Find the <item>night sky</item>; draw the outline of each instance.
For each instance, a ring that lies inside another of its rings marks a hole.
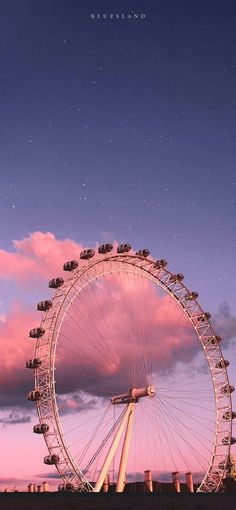
[[[69,237],[89,245],[105,239],[128,240],[137,247],[146,245],[157,255],[166,256],[174,266],[203,287],[208,278],[207,288],[214,288],[209,301],[233,300],[236,240],[235,233],[235,102],[235,81],[236,71],[234,3],[202,2],[129,2],[48,1],[34,2],[25,1],[1,1],[1,217],[6,219],[1,225],[1,244],[10,248],[12,239],[18,239],[35,230],[52,231],[60,238]],[[90,18],[92,12],[121,12],[122,5],[125,13],[132,11],[147,14],[144,20],[96,20]]]
[[[186,0],[111,1],[53,0],[1,0],[0,33],[0,125],[1,141],[0,172],[0,228],[1,250],[14,251],[12,240],[21,240],[36,231],[51,232],[59,239],[69,238],[84,246],[95,246],[97,242],[129,241],[136,249],[148,247],[155,257],[168,259],[171,270],[184,273],[188,286],[199,291],[201,305],[214,314],[224,302],[228,314],[236,314],[235,288],[236,220],[236,174],[235,169],[236,147],[236,54],[235,5],[233,1],[190,2]],[[14,281],[1,280],[2,312],[6,314],[14,297],[29,303],[30,289],[15,291]],[[91,19],[91,13],[123,13],[145,13],[145,19]]]

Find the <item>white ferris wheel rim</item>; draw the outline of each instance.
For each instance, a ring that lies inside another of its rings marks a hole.
[[[149,258],[131,254],[117,254],[109,253],[89,260],[86,266],[78,267],[72,271],[61,287],[56,290],[52,300],[52,308],[46,312],[41,322],[41,327],[45,330],[45,334],[36,341],[35,358],[43,359],[43,364],[40,368],[35,370],[35,388],[41,392],[42,396],[36,403],[40,424],[47,423],[50,429],[43,434],[50,454],[58,454],[61,461],[55,465],[65,483],[71,483],[80,490],[92,492],[93,487],[73,458],[63,434],[58,410],[54,379],[56,350],[58,335],[65,316],[72,301],[91,281],[124,268],[124,272],[138,273],[154,283],[168,293],[179,305],[188,317],[197,335],[205,355],[213,385],[216,417],[214,445],[208,468],[198,489],[199,492],[217,492],[220,488],[224,475],[229,454],[232,434],[232,419],[227,420],[222,417],[227,413],[232,417],[232,404],[230,391],[222,395],[221,389],[225,386],[229,386],[229,380],[226,367],[216,369],[216,363],[224,359],[218,340],[213,346],[208,339],[217,338],[209,318],[205,318],[203,323],[197,320],[204,312],[197,300],[187,301],[184,297],[191,291],[180,281],[170,282],[170,278],[175,275],[164,267],[155,267],[155,262]],[[229,444],[223,444],[222,440],[227,436]]]

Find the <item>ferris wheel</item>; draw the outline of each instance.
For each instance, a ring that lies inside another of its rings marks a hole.
[[[28,393],[27,399],[36,403],[39,420],[33,431],[44,436],[49,453],[44,459],[44,464],[55,465],[65,485],[80,491],[99,492],[110,475],[118,493],[123,491],[126,480],[135,481],[145,469],[151,469],[160,480],[166,480],[169,472],[192,472],[198,479],[198,492],[219,492],[226,470],[231,446],[236,440],[232,435],[232,421],[236,416],[232,410],[231,393],[235,390],[229,383],[227,372],[228,361],[224,359],[220,345],[221,338],[216,334],[210,321],[211,315],[203,310],[198,302],[198,292],[190,291],[183,283],[183,274],[169,272],[166,259],[154,260],[147,249],[134,252],[129,244],[119,245],[115,251],[111,244],[102,244],[97,251],[88,249],[81,252],[79,261],[73,260],[63,264],[68,276],[65,280],[61,277],[50,280],[49,287],[55,290],[52,298],[39,303],[36,308],[44,313],[40,326],[31,330],[29,336],[36,339],[35,356],[26,362],[26,366],[34,371],[35,388]]]

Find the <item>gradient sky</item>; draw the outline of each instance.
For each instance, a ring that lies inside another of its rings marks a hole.
[[[233,1],[195,2],[167,0],[129,1],[52,0],[32,1],[2,0],[0,22],[0,109],[1,156],[0,161],[1,268],[0,279],[1,302],[0,315],[5,323],[14,303],[29,308],[43,297],[42,283],[18,285],[17,275],[11,270],[5,279],[5,266],[18,263],[9,254],[18,249],[12,242],[26,238],[33,232],[52,232],[58,240],[68,238],[82,246],[91,246],[104,241],[128,241],[136,248],[147,247],[155,257],[168,259],[171,270],[182,272],[189,287],[199,291],[201,305],[215,315],[223,302],[229,321],[224,323],[225,328],[235,328],[236,181],[235,162],[236,57],[235,6]],[[147,14],[144,20],[111,20],[91,19],[91,13],[127,13],[133,11]],[[231,374],[236,368],[234,335],[231,330],[228,336],[232,341],[226,356],[231,356]],[[1,432],[12,445],[17,425],[6,425]],[[32,423],[19,425],[26,438]],[[19,468],[17,473],[9,466],[6,477],[19,477]],[[18,462],[23,454],[19,449]]]

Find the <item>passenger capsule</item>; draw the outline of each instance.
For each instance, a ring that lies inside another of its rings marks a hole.
[[[198,298],[198,293],[195,291],[191,292],[190,292],[185,295],[185,300],[190,301],[192,301]]]
[[[37,328],[35,328],[31,330],[30,329],[29,336],[32,338],[38,338],[42,337],[45,332],[45,330],[43,328],[39,327]]]
[[[225,385],[221,388],[220,392],[223,394],[233,393],[235,389],[234,386],[230,385],[231,384],[227,384]]]
[[[167,266],[167,260],[165,259],[162,259],[158,260],[153,263],[153,267],[157,269],[159,269],[163,268]]]
[[[41,398],[41,394],[39,390],[34,390],[32,391],[31,391],[27,394],[26,399],[30,401],[37,401]]]
[[[65,490],[70,492],[74,492],[75,489],[73,484],[70,482],[69,482],[65,484]]]
[[[49,310],[52,306],[52,301],[48,300],[40,302],[39,302],[37,306],[37,310],[41,311],[45,311]]]
[[[57,278],[55,278],[49,281],[49,288],[53,288],[56,289],[63,285],[64,281],[63,278],[59,277]]]
[[[58,492],[60,492],[73,491],[74,489],[74,488],[73,484],[69,483],[65,483],[67,484],[59,484],[58,488]]]
[[[40,358],[33,358],[35,359],[31,359],[27,361],[26,362],[26,368],[33,369],[34,369],[38,368],[41,364],[42,362]]]
[[[117,249],[117,253],[119,253],[120,254],[129,252],[131,249],[131,245],[129,244],[122,244],[118,246]]]
[[[209,339],[209,343],[213,344],[211,345],[216,345],[222,341],[220,340],[222,340],[220,336],[216,335],[217,336],[212,337]]]
[[[232,445],[236,443],[236,438],[232,437],[231,438],[230,440],[229,436],[226,436],[226,437],[222,439],[222,444],[227,445],[231,444]]]
[[[143,249],[138,251],[137,250],[136,255],[137,255],[145,258],[149,256],[150,255],[150,251],[147,249]]]
[[[39,434],[43,434],[47,432],[48,432],[49,428],[49,425],[45,423],[41,423],[43,424],[38,424],[34,426],[33,431],[34,433]]]
[[[228,411],[225,414],[224,412],[223,419],[227,421],[232,420],[236,418],[236,412],[232,412]]]
[[[229,457],[227,460],[226,467],[227,469],[231,469],[234,465],[231,461],[231,460]]]
[[[58,488],[58,492],[62,492],[66,490],[65,484],[59,484]]]
[[[223,369],[228,367],[229,365],[229,361],[222,359],[220,361],[216,363],[215,368]]]
[[[54,465],[58,463],[59,461],[59,456],[55,454],[51,454],[53,455],[48,455],[44,457],[44,464],[49,465]]]
[[[209,319],[211,318],[211,314],[208,312],[207,312],[203,314],[198,317],[197,318],[198,322],[204,322]]]
[[[231,463],[230,459],[226,459],[228,460],[225,462],[223,462],[223,461],[218,464],[218,468],[221,469],[225,469],[223,468],[230,469],[233,467],[232,461]]]
[[[113,245],[109,243],[105,244],[103,244],[99,246],[98,251],[100,254],[104,254],[112,251],[113,249]]]
[[[175,274],[171,275],[169,280],[171,284],[172,283],[180,282],[184,279],[184,275],[179,273],[177,274]]]
[[[80,254],[80,259],[82,259],[86,260],[91,258],[95,255],[95,251],[92,249],[87,249],[83,251]]]
[[[71,271],[75,270],[78,266],[78,261],[74,260],[70,261],[69,261],[65,263],[63,267],[64,271]]]

